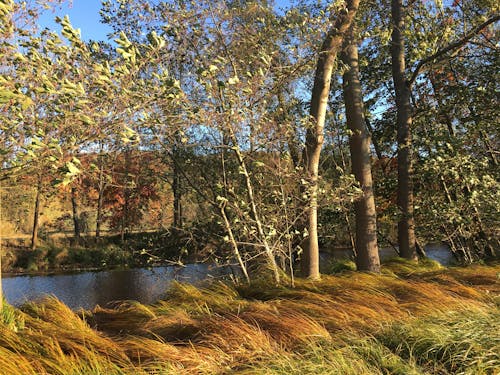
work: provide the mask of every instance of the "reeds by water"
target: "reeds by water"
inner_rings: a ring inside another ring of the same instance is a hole
[[[381,275],[358,273],[347,271],[335,276],[323,276],[321,281],[296,280],[296,288],[279,287],[257,282],[251,286],[236,286],[218,283],[202,288],[181,284],[174,285],[166,300],[147,306],[134,302],[125,302],[109,308],[98,307],[92,311],[73,312],[55,298],[28,304],[19,309],[10,308],[0,324],[0,375],[49,374],[328,374],[495,374],[500,372],[499,266],[476,266],[465,268],[443,269],[434,264],[419,266],[403,261],[394,261],[385,266]]]

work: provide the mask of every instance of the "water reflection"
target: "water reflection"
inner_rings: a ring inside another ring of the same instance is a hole
[[[6,277],[3,281],[3,287],[6,300],[13,305],[19,305],[26,301],[35,300],[40,298],[47,294],[55,296],[73,309],[83,308],[90,309],[98,305],[104,306],[111,301],[124,300],[136,300],[143,303],[151,303],[163,297],[173,280],[184,282],[196,283],[211,277],[221,278],[232,271],[226,268],[214,267],[204,264],[192,264],[185,267],[157,267],[150,269],[139,269],[117,270],[58,275]]]
[[[222,278],[236,271],[229,268],[215,267],[205,264],[193,264],[183,267],[157,267],[150,269],[133,269],[58,275],[8,277],[3,279],[4,296],[10,304],[19,305],[26,301],[35,300],[49,294],[55,296],[73,309],[83,308],[91,309],[97,305],[104,306],[112,301],[125,300],[135,300],[146,304],[155,302],[163,297],[173,280],[195,284],[210,277]],[[453,262],[453,256],[448,248],[440,244],[426,246],[425,249],[428,257],[438,261],[445,266]],[[352,258],[352,250],[335,251],[321,254],[321,265],[326,265],[330,259]],[[380,256],[382,260],[397,256],[396,250],[390,248],[380,249]]]

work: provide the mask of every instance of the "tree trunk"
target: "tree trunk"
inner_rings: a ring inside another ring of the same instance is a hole
[[[480,135],[483,142],[494,167],[498,167],[498,161],[496,157],[495,151],[491,144],[491,143],[485,131],[484,130],[480,130]]]
[[[433,72],[429,72],[428,76],[431,86],[433,90],[434,97],[438,104],[438,110],[439,120],[444,121],[447,127],[450,137],[455,137],[455,130],[453,126],[452,118],[451,118],[449,113],[449,109],[444,109],[443,111],[441,104],[444,103],[444,98],[440,94],[439,88],[443,86],[437,83],[438,78]]]
[[[102,155],[99,155],[99,172],[98,193],[98,197],[96,217],[96,228],[95,237],[97,241],[100,239],[101,233],[101,228],[103,217],[103,212],[102,214],[103,209],[104,191],[104,167],[102,159]]]
[[[122,209],[121,232],[120,234],[122,243],[125,242],[126,236],[130,230],[129,225],[129,208],[130,192],[129,181],[130,177],[131,157],[131,151],[128,147],[125,151],[125,175],[123,191],[124,197],[124,201]]]
[[[411,139],[412,109],[410,99],[410,88],[406,78],[405,67],[405,63],[404,12],[402,0],[392,0],[391,5],[393,27],[391,48],[392,72],[396,98],[397,118],[398,167],[398,205],[401,212],[401,216],[398,223],[398,242],[400,255],[404,258],[412,260],[418,260],[416,249],[414,215],[412,169],[412,143]]]
[[[2,241],[1,232],[0,235],[0,313],[2,312],[3,308],[3,296],[2,279],[2,263],[1,259],[2,255]]]
[[[299,143],[297,135],[297,130],[295,125],[291,122],[283,92],[280,90],[277,95],[278,100],[280,108],[282,111],[281,116],[279,116],[278,121],[282,122],[286,127],[286,134],[287,144],[290,155],[294,168],[298,167],[300,160]]]
[[[383,157],[382,151],[379,143],[377,139],[374,135],[374,130],[372,125],[369,119],[365,117],[365,119],[366,127],[369,133],[368,136],[371,140],[375,150],[376,155],[378,160],[381,160]]]
[[[72,186],[71,191],[71,195],[72,211],[74,227],[74,240],[75,244],[79,245],[81,241],[81,237],[80,216],[79,211],[76,194],[76,188]]]
[[[343,61],[349,68],[343,75],[343,87],[346,110],[347,126],[352,132],[349,143],[352,163],[352,171],[363,191],[363,196],[354,202],[356,229],[356,237],[355,246],[357,255],[356,260],[358,270],[376,272],[380,272],[380,263],[378,251],[377,236],[376,212],[373,189],[370,155],[370,140],[365,124],[361,86],[359,79],[358,52],[357,42],[354,37],[354,28],[351,26],[344,42],[345,47],[341,56]]]
[[[274,252],[267,240],[266,236],[260,216],[258,212],[254,196],[252,182],[242,153],[237,142],[236,136],[230,124],[227,126],[233,145],[233,150],[237,158],[240,168],[240,172],[244,177],[246,185],[246,191],[249,205],[250,205],[252,219],[254,220],[257,229],[258,237],[262,243],[269,268],[272,271],[275,283],[280,285],[280,275]]]
[[[309,199],[307,211],[309,240],[304,253],[302,268],[304,276],[313,279],[319,279],[319,252],[317,222],[318,198],[318,171],[320,156],[324,138],[324,127],[332,74],[335,65],[338,52],[342,46],[344,35],[353,21],[359,4],[359,0],[348,0],[346,9],[339,12],[333,26],[328,33],[321,48],[317,64],[310,105],[311,126],[307,130],[303,159],[306,175],[309,185]]]
[[[498,162],[496,158],[495,151],[491,144],[485,131],[483,130],[479,130],[479,134],[481,139],[490,158],[491,162],[494,167],[498,167]],[[473,119],[474,123],[478,129],[481,129],[479,122],[480,117],[476,114],[476,112],[473,107],[469,104],[468,108]]]
[[[2,246],[2,237],[3,233],[0,227],[0,313],[2,312],[3,308],[3,296],[2,277],[2,255],[3,251]],[[0,223],[2,219],[2,206],[3,208],[2,202],[3,204],[1,192],[0,190]]]
[[[40,176],[39,175],[37,184],[35,201],[34,216],[32,233],[31,242],[31,247],[30,245],[31,250],[35,250],[37,246],[38,242],[39,221],[40,211],[40,205],[42,185],[42,177]]]
[[[220,211],[223,218],[226,229],[228,233],[229,240],[232,246],[234,254],[239,264],[245,278],[248,284],[252,283],[248,274],[247,268],[240,253],[237,242],[234,236],[231,225],[229,221],[225,210],[225,206],[226,202],[225,202],[220,205]]]
[[[181,197],[182,199],[181,186],[181,174],[179,169],[178,160],[178,152],[177,148],[174,148],[172,157],[173,165],[172,189],[173,195],[173,226],[176,228],[182,228],[183,222]]]

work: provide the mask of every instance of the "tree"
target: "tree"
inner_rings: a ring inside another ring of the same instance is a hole
[[[119,4],[104,1],[101,14],[103,22],[107,23],[112,27],[116,34],[125,33],[132,42],[140,45],[159,37],[165,48],[158,49],[157,61],[161,61],[156,68],[153,64],[148,64],[148,69],[142,69],[142,78],[150,80],[151,85],[159,85],[154,75],[167,68],[169,73],[168,80],[174,80],[181,90],[191,91],[193,82],[189,78],[189,70],[193,71],[196,67],[194,63],[196,52],[194,46],[198,45],[203,34],[199,33],[199,25],[195,25],[192,20],[196,13],[198,7],[183,0],[155,4],[153,2],[135,1]],[[185,145],[182,141],[185,120],[182,106],[164,105],[164,98],[157,97],[156,109],[151,113],[155,119],[154,126],[145,126],[147,132],[151,130],[155,137],[147,137],[150,144],[144,147],[160,147],[164,153],[164,160],[168,169],[163,175],[170,185],[173,196],[172,204],[173,214],[172,226],[177,229],[182,229],[184,220],[183,213],[183,176],[181,170],[183,166],[183,157]],[[138,31],[148,29],[149,33],[145,34]],[[197,21],[203,20],[204,15],[198,14],[201,18]]]
[[[370,138],[367,132],[363,106],[363,97],[359,77],[358,54],[357,42],[353,23],[349,29],[344,40],[344,47],[341,54],[341,59],[347,67],[343,77],[344,98],[346,110],[347,125],[351,132],[350,139],[351,164],[353,173],[359,183],[363,193],[355,202],[356,236],[355,246],[356,250],[356,261],[358,270],[380,272],[380,263],[378,253],[376,213],[371,168]]]
[[[172,73],[178,88],[178,93],[165,93],[177,97],[176,102],[164,107],[160,103],[165,99],[157,95],[155,108],[149,112],[143,126],[153,135],[150,139],[172,160],[174,168],[164,174],[169,177],[181,176],[183,183],[196,193],[198,199],[207,202],[218,215],[219,223],[223,224],[234,255],[240,253],[245,260],[266,265],[271,269],[275,281],[280,280],[275,258],[283,258],[283,238],[292,243],[296,207],[285,207],[297,198],[291,199],[287,183],[297,176],[293,164],[278,154],[278,150],[285,150],[290,141],[290,128],[276,121],[280,101],[278,97],[304,70],[304,57],[295,52],[286,54],[290,36],[287,27],[296,21],[297,13],[280,17],[267,2],[199,2],[195,4],[182,1],[177,1],[149,9],[144,23],[166,41],[160,60]],[[131,22],[114,15],[109,19],[117,23],[117,29],[142,22],[137,11],[139,2],[131,2],[126,6]],[[158,86],[158,80],[151,78],[153,88]],[[142,77],[147,77],[150,72],[145,70]],[[282,220],[284,210],[288,219]],[[299,123],[299,119],[293,119],[292,123]],[[186,72],[180,75],[181,66]],[[177,186],[172,183],[175,192]],[[153,96],[150,92],[144,95]]]
[[[101,232],[101,228],[103,221],[103,213],[104,197],[104,193],[106,185],[106,178],[104,168],[105,168],[105,164],[104,160],[105,156],[103,152],[103,143],[100,143],[99,147],[97,165],[98,174],[97,179],[97,190],[98,194],[97,201],[96,213],[95,232],[95,237],[96,241],[100,241]]]
[[[40,217],[42,189],[43,185],[43,179],[41,173],[37,177],[35,199],[34,203],[33,222],[32,233],[31,238],[31,242],[30,246],[31,250],[35,250],[38,244],[38,237],[40,225],[40,220],[39,222]]]
[[[392,0],[391,4],[392,26],[391,56],[392,64],[392,72],[394,85],[397,114],[397,125],[398,195],[398,207],[400,211],[400,216],[398,224],[398,236],[399,252],[402,257],[412,260],[417,260],[416,246],[414,212],[413,178],[411,134],[412,114],[410,87],[407,83],[406,72],[405,39],[404,35],[405,27],[405,18],[403,0]]]
[[[436,52],[420,59],[411,74],[407,74],[405,43],[405,8],[402,0],[392,0],[391,4],[392,26],[391,58],[397,115],[398,168],[398,206],[401,211],[398,226],[398,238],[399,250],[402,257],[412,260],[417,260],[415,229],[414,207],[413,164],[411,130],[413,118],[413,111],[411,101],[411,89],[423,67],[430,63],[443,58],[447,53],[452,52],[460,48],[479,32],[494,22],[499,20],[500,16],[494,15],[485,21],[469,30],[463,37],[441,48]]]
[[[2,313],[3,309],[3,297],[2,278],[2,266],[3,246],[3,236],[2,229],[0,229],[0,313]],[[0,196],[0,222],[2,218],[3,201],[1,193]]]
[[[75,186],[72,186],[71,189],[70,193],[71,195],[72,213],[74,232],[74,241],[76,245],[80,244],[81,240],[81,235],[82,231],[81,224],[81,218],[79,210],[79,207],[77,199],[77,190]]]
[[[307,226],[309,239],[305,249],[302,269],[305,276],[312,279],[319,279],[320,275],[319,270],[318,218],[318,170],[321,151],[324,139],[324,127],[332,74],[336,64],[337,55],[341,48],[345,34],[351,25],[358,9],[359,0],[348,0],[335,10],[336,19],[333,26],[328,32],[320,49],[316,69],[310,104],[310,113],[311,123],[306,132],[306,140],[303,155],[303,161],[308,184],[308,205],[307,210],[308,222]]]
[[[491,229],[495,227],[493,216],[498,212],[498,192],[490,187],[499,179],[494,157],[499,147],[495,143],[498,136],[496,121],[498,113],[494,91],[495,74],[498,70],[495,43],[497,37],[494,27],[486,27],[499,19],[484,2],[461,4],[457,2],[439,18],[444,35],[449,36],[441,48],[435,49],[419,60],[410,79],[414,93],[415,124],[417,159],[415,176],[418,183],[416,191],[416,217],[420,236],[427,241],[443,240],[449,245],[455,255],[464,262],[494,256],[494,249],[498,247],[498,240]]]
[[[0,156],[1,169],[0,182],[20,171],[20,164],[15,162],[16,154],[24,145],[26,138],[19,120],[23,118],[23,112],[32,105],[32,101],[24,86],[14,79],[13,74],[22,81],[27,78],[22,72],[15,72],[15,61],[24,59],[18,48],[18,43],[24,39],[27,32],[33,32],[31,20],[38,14],[41,7],[50,7],[51,3],[56,3],[60,0],[50,0],[40,1],[35,4],[28,3],[18,4],[12,0],[0,0],[0,111],[3,117],[0,123]],[[2,237],[0,232],[0,312],[3,308],[3,294],[1,280]],[[0,202],[0,217],[2,212],[2,207]]]

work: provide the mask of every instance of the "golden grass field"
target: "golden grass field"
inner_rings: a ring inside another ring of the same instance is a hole
[[[429,260],[419,266],[402,260],[395,260],[385,265],[380,275],[347,271],[334,276],[324,275],[320,281],[296,280],[295,288],[274,286],[267,280],[259,280],[250,286],[216,283],[200,288],[178,283],[170,291],[167,299],[148,306],[133,302],[122,302],[111,308],[96,307],[93,311],[74,312],[54,298],[25,305],[18,310],[8,306],[3,313],[0,336],[0,371],[1,375],[59,374],[377,374],[500,374],[500,316],[498,308],[500,300],[500,265],[478,265],[460,268],[443,268]]]

